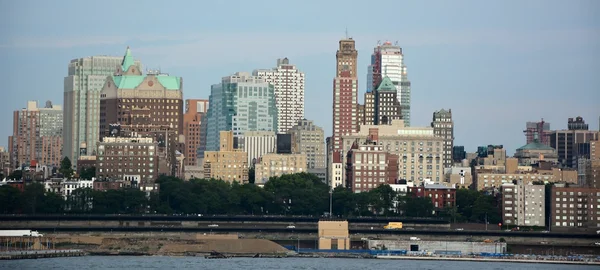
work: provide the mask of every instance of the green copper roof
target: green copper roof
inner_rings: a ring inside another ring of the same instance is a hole
[[[123,71],[127,71],[128,70],[130,66],[134,65],[134,60],[132,56],[131,57],[131,52],[129,47],[127,47],[126,52],[123,58],[122,63],[122,69]]]
[[[117,88],[124,89],[133,89],[139,86],[144,80],[148,76],[138,75],[125,75],[121,76],[111,76]],[[156,77],[161,85],[168,90],[181,90],[181,77],[170,76],[158,75]]]
[[[380,84],[377,89],[377,91],[396,91],[396,88],[391,80],[388,76],[385,76]]]
[[[519,148],[516,150],[553,150],[555,149],[551,147],[538,142],[539,141],[534,141]]]

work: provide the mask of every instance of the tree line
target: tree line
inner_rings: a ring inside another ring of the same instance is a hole
[[[61,213],[84,214],[185,214],[226,215],[305,215],[320,216],[329,213],[330,199],[333,215],[342,217],[365,216],[446,217],[457,221],[483,222],[486,214],[490,223],[500,218],[494,197],[480,192],[464,189],[457,190],[457,208],[435,209],[430,198],[420,198],[409,194],[397,193],[388,185],[382,185],[368,192],[355,193],[343,187],[336,187],[330,195],[329,187],[313,174],[299,173],[271,178],[262,188],[253,184],[230,183],[213,179],[194,179],[187,181],[172,177],[160,177],[157,181],[161,192],[148,194],[135,188],[101,191],[89,189],[77,189],[65,199],[61,195],[44,191],[43,185],[36,183],[26,185],[23,192],[7,185],[0,187],[0,214],[56,214]]]

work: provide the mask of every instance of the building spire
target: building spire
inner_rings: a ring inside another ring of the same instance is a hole
[[[123,58],[122,63],[122,69],[124,72],[128,70],[130,66],[134,65],[134,60],[132,56],[131,55],[131,51],[129,46],[127,46],[126,52]]]

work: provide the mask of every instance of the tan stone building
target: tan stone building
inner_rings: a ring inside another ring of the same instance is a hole
[[[320,127],[315,125],[313,121],[304,119],[300,121],[288,131],[288,134],[292,134],[292,147],[294,153],[306,155],[307,163],[307,169],[326,168],[325,144],[324,133],[323,129]]]
[[[472,171],[470,167],[459,167],[455,166],[453,167],[445,169],[445,183],[442,183],[448,186],[454,186],[458,188],[462,187],[469,188],[473,182]]]
[[[203,169],[204,178],[209,178],[218,179],[229,182],[248,183],[248,170],[247,153],[234,148],[234,138],[233,131],[220,131],[220,151],[205,151]]]
[[[490,167],[480,166],[476,168],[475,173],[476,190],[484,190],[496,188],[500,188],[502,184],[511,183],[514,181],[522,180],[524,184],[541,181],[545,183],[551,183],[564,182],[576,184],[577,182],[577,171],[556,168],[552,168],[548,170],[537,169],[529,166],[516,166],[516,159],[509,159],[509,163],[513,163],[513,167],[509,165],[502,169],[496,166],[491,168]]]
[[[324,250],[346,250],[350,249],[350,241],[348,221],[320,220],[318,224],[319,249]]]
[[[255,165],[255,184],[262,186],[272,177],[277,177],[286,174],[291,174],[305,172],[307,171],[306,155],[302,154],[283,154],[269,153],[263,155],[257,162]]]
[[[377,133],[377,138],[378,144],[384,146],[384,150],[392,154],[399,156],[398,178],[412,181],[417,185],[428,179],[434,182],[440,182],[444,180],[443,156],[443,145],[444,139],[435,135],[432,127],[405,127],[403,120],[394,120],[388,125],[363,125],[358,133],[342,136],[344,155],[350,150],[354,142],[365,143],[371,134]]]

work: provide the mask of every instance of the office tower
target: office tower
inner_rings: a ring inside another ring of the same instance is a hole
[[[374,121],[375,125],[382,125],[391,124],[392,120],[398,119],[402,119],[401,112],[401,107],[399,102],[396,97],[397,97],[396,87],[392,84],[394,83],[386,75],[378,87],[375,92],[374,98],[375,104],[375,117]]]
[[[364,111],[362,116],[363,120],[361,124],[362,125],[375,125],[375,94],[375,90],[372,90],[368,89],[366,93],[365,91],[364,98]]]
[[[546,122],[543,119],[539,122],[526,122],[526,130],[523,131],[526,137],[526,144],[532,143],[536,141],[542,144],[549,146],[550,144],[550,123]]]
[[[273,85],[267,82],[264,78],[253,76],[246,72],[238,72],[231,76],[222,78],[222,83],[211,86],[211,94],[209,100],[210,106],[207,113],[206,140],[206,151],[219,151],[219,135],[221,131],[233,131],[234,137],[241,137],[247,131],[278,131],[277,112]]]
[[[63,147],[63,155],[68,157],[75,166],[80,155],[90,155],[94,154],[96,148],[96,144],[99,140],[100,102],[100,92],[105,83],[107,77],[113,75],[117,69],[121,68],[123,57],[101,56],[92,56],[71,60],[68,66],[68,75],[64,79],[64,96]],[[141,63],[137,60],[132,63],[140,70],[142,69]]]
[[[600,131],[592,131],[588,130],[588,126],[580,116],[575,119],[571,118],[568,119],[568,130],[560,130],[550,131],[550,146],[557,150],[559,163],[566,167],[572,168],[576,168],[578,157],[586,156],[589,157],[589,142],[598,139],[600,135]]]
[[[159,157],[163,162],[159,163],[159,174],[176,175],[183,169],[182,161],[178,157],[184,152],[182,148],[184,141],[183,136],[183,107],[182,78],[155,71],[148,71],[146,75],[135,65],[129,47],[128,47],[122,61],[122,65],[113,75],[108,77],[100,93],[100,138],[109,137],[146,137],[153,138],[158,144]]]
[[[304,100],[305,74],[297,69],[295,65],[290,64],[288,58],[277,59],[277,67],[271,70],[255,70],[252,75],[263,78],[269,83],[271,83],[274,87],[275,98],[277,110],[278,124],[278,128],[277,133],[285,133],[304,117]]]
[[[47,166],[56,167],[60,166],[62,146],[63,111],[61,106],[53,105],[49,100],[43,108],[38,107],[37,101],[28,101],[27,107],[13,112],[13,134],[10,138],[9,150],[11,163],[11,168],[23,166],[29,166],[32,164],[38,164],[42,166]]]
[[[287,132],[292,135],[292,149],[294,149],[294,153],[306,154],[307,166],[308,169],[326,168],[325,145],[324,130],[320,127],[315,125],[313,121],[304,119],[299,121],[293,128]]]
[[[407,68],[404,62],[402,48],[388,41],[374,48],[374,52],[371,56],[371,64],[368,69],[367,82],[367,92],[373,91],[378,87],[385,76],[388,76],[396,87],[398,100],[402,107],[402,116],[404,120],[405,126],[410,126],[410,115],[411,93],[411,84],[407,76]]]
[[[357,114],[358,82],[356,72],[357,57],[358,53],[355,47],[355,41],[352,38],[339,40],[339,48],[336,54],[337,67],[336,76],[334,79],[333,104],[333,151],[340,153],[342,152],[341,136],[351,134],[358,131]]]
[[[443,164],[445,168],[452,167],[453,159],[453,138],[454,140],[453,131],[453,123],[451,109],[447,110],[442,109],[433,113],[433,119],[431,125],[434,129],[434,133],[435,135],[444,139],[443,152]]]
[[[185,138],[185,165],[190,166],[198,166],[197,159],[197,153],[201,140],[201,121],[209,106],[208,100],[204,99],[187,99],[185,102],[185,112],[183,118],[183,123],[184,127],[183,134]]]

